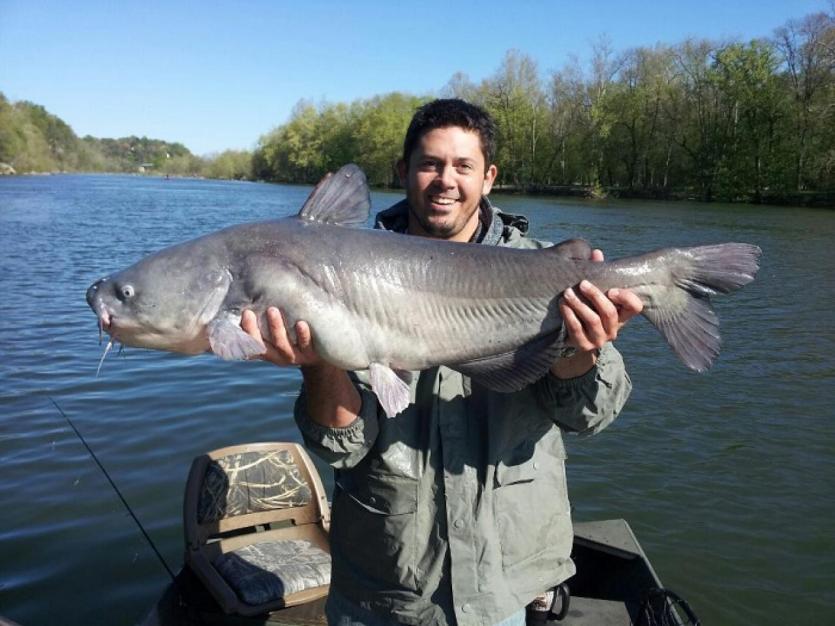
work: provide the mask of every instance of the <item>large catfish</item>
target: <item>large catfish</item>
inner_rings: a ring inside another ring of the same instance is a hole
[[[289,329],[300,319],[310,323],[315,350],[326,360],[346,370],[369,370],[372,387],[389,417],[409,405],[408,372],[442,364],[466,374],[485,387],[502,392],[515,391],[545,375],[567,336],[557,303],[564,290],[586,279],[602,289],[631,288],[644,301],[643,315],[653,323],[685,365],[698,372],[710,367],[719,350],[718,320],[710,305],[709,295],[733,291],[751,281],[758,268],[759,247],[735,242],[687,248],[668,248],[611,262],[589,262],[587,243],[576,240],[536,251],[449,242],[353,227],[366,223],[371,203],[364,173],[350,164],[318,184],[296,217],[239,225],[161,250],[89,287],[86,299],[112,339],[127,345],[195,354],[211,351],[223,359],[245,359],[264,353],[264,345],[243,332],[239,325],[242,309],[252,309],[262,316],[269,306],[280,307]]]

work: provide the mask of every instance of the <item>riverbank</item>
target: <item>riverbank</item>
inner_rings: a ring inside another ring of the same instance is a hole
[[[608,198],[630,200],[678,201],[732,203],[778,206],[835,209],[835,191],[815,191],[762,193],[759,198],[752,196],[729,197],[715,196],[707,200],[691,190],[668,190],[664,189],[644,190],[586,185],[494,185],[492,192],[513,195],[556,197],[568,197],[603,200]],[[17,173],[12,169],[1,173],[13,176],[43,176],[67,174],[80,174],[130,176],[169,179],[213,180],[235,182],[253,182],[302,185],[311,183],[264,180],[260,179],[215,177],[198,174],[168,174],[161,172],[147,171],[143,172],[53,171],[37,172],[33,171]],[[395,192],[402,191],[400,186],[373,186],[375,190]]]
[[[731,198],[716,196],[707,201],[698,194],[688,190],[668,190],[664,189],[646,190],[639,190],[616,187],[600,187],[589,185],[494,185],[493,191],[498,193],[535,196],[574,197],[592,199],[603,199],[608,198],[646,200],[742,203],[781,206],[798,206],[812,208],[835,208],[835,191],[815,191],[762,193],[758,199],[754,195]]]

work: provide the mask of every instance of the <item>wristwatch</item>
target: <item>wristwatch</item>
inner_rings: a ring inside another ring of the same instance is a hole
[[[564,346],[558,350],[558,358],[569,358],[575,355],[577,351],[576,348],[569,346]]]

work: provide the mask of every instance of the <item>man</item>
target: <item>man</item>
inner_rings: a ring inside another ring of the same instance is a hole
[[[578,293],[567,289],[560,304],[571,347],[541,380],[513,394],[489,391],[444,366],[420,372],[410,383],[415,402],[394,418],[387,419],[362,372],[346,373],[323,361],[313,350],[309,326],[299,321],[293,344],[276,309],[267,312],[273,340],[264,358],[278,364],[301,366],[304,382],[294,415],[308,447],[336,470],[331,541],[333,572],[327,612],[331,624],[374,626],[395,624],[524,625],[526,603],[575,573],[571,560],[572,530],[566,490],[562,430],[586,433],[597,432],[613,420],[632,389],[618,352],[610,345],[623,323],[642,310],[639,298],[627,290],[610,290],[606,295],[584,280]],[[543,247],[542,243],[526,238],[527,220],[500,212],[486,198],[496,177],[494,124],[483,110],[460,100],[436,100],[420,108],[410,124],[398,170],[407,198],[377,216],[377,227],[409,235],[521,248]],[[255,317],[247,311],[241,324],[248,333],[261,338]],[[591,258],[603,260],[599,250]]]

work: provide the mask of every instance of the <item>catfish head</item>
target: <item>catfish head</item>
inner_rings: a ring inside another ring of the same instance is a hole
[[[86,296],[88,303],[98,317],[100,329],[110,334],[112,340],[130,346],[164,350],[188,354],[197,354],[209,350],[207,326],[218,314],[232,282],[232,275],[217,250],[206,249],[205,241],[196,240],[168,248],[145,258],[124,270],[99,280],[89,287]]]

